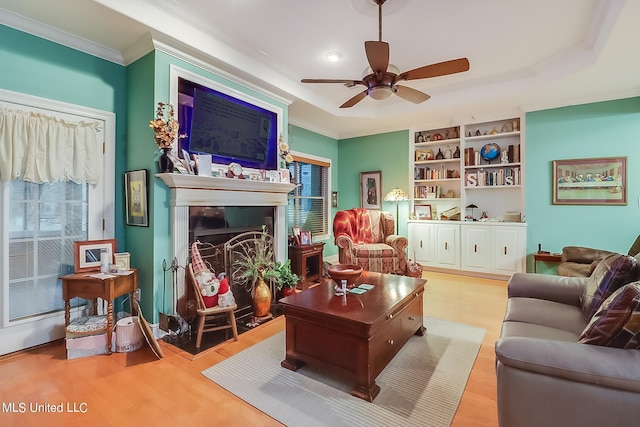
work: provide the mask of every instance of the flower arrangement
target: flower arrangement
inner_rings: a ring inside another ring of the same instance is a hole
[[[281,156],[283,160],[287,163],[290,163],[294,161],[293,157],[290,153],[288,144],[283,140],[283,136],[284,135],[280,134],[279,141],[280,156]]]
[[[173,105],[167,103],[159,102],[156,113],[156,118],[150,121],[150,127],[155,131],[155,142],[160,149],[172,148],[172,144],[178,135],[179,125],[178,121],[175,118],[175,111]],[[183,138],[187,135],[181,135],[178,137]],[[165,113],[165,108],[167,109],[166,114]]]

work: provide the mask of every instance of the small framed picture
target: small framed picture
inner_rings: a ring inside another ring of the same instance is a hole
[[[415,215],[417,219],[422,220],[429,220],[433,219],[432,216],[432,210],[431,205],[416,205],[414,209],[415,209]]]
[[[117,249],[117,241],[113,239],[103,240],[77,241],[74,242],[74,272],[77,273],[91,271],[96,271],[100,270],[102,252],[106,252],[108,258],[111,264],[113,260],[113,255]]]
[[[361,201],[361,208],[372,209],[381,209],[382,205],[381,188],[382,190],[381,179],[382,171],[373,171],[369,172],[360,172],[360,179]]]
[[[147,169],[130,171],[125,172],[124,178],[125,192],[126,224],[134,226],[148,226],[148,201],[147,178]]]
[[[115,253],[114,256],[114,263],[118,268],[120,270],[130,270],[130,253],[128,252],[123,252],[121,253]]]
[[[301,245],[301,239],[300,237],[301,233],[301,229],[299,226],[295,226],[293,227],[292,228],[292,233],[295,241],[298,246]]]
[[[311,231],[301,231],[300,234],[300,239],[301,245],[310,245],[312,242],[311,235]]]

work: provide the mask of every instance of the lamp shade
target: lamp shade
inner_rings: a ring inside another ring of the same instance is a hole
[[[384,198],[384,201],[390,201],[394,202],[403,201],[409,200],[409,195],[399,188],[394,188],[394,189],[387,193]]]
[[[472,203],[466,206],[467,209],[474,209],[479,207]]]

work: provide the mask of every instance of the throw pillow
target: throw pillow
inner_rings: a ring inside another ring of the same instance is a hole
[[[595,314],[579,338],[580,343],[628,349],[640,349],[640,282],[635,282],[624,286],[616,291],[606,300]]]
[[[603,258],[596,267],[591,275],[587,280],[587,284],[580,299],[581,308],[585,320],[589,321],[593,315],[598,309],[603,301],[607,299],[611,294],[624,285],[637,279],[636,273],[637,261],[635,258],[625,255],[614,253]]]

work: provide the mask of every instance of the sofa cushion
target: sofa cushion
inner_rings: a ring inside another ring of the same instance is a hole
[[[606,300],[595,314],[579,338],[579,342],[589,344],[630,349],[640,349],[640,282],[635,282],[626,285],[616,291]]]
[[[615,253],[607,256],[601,260],[594,270],[589,279],[580,300],[582,310],[585,320],[589,321],[593,315],[598,309],[603,301],[607,299],[611,294],[624,285],[636,279],[636,274],[637,260],[633,257]]]
[[[541,299],[517,297],[513,297],[508,299],[504,321],[519,322],[533,324],[570,332],[576,336],[579,336],[586,326],[586,322],[579,307]]]
[[[534,324],[530,323],[510,321],[503,321],[500,337],[502,338],[513,337],[519,337],[534,338],[542,340],[549,340],[576,343],[579,338],[580,334],[547,326]]]

